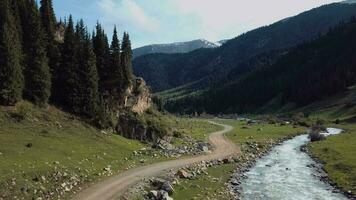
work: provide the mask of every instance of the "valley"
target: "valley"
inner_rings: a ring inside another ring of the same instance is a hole
[[[0,200],[118,200],[254,200],[320,199],[333,200],[356,199],[356,5],[354,0],[342,0],[259,2],[250,1],[176,0],[168,1],[110,0],[0,0]]]

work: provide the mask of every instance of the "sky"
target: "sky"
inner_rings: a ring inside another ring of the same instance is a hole
[[[115,24],[121,33],[125,31],[129,32],[133,47],[138,47],[150,44],[156,44],[186,41],[197,39],[206,39],[213,42],[216,41],[233,38],[243,33],[261,26],[267,25],[285,18],[296,15],[302,12],[322,5],[341,1],[339,0],[53,0],[55,10],[57,18],[63,18],[72,13],[74,19],[82,18],[88,26],[89,30],[93,30],[97,21],[101,22],[110,37]]]

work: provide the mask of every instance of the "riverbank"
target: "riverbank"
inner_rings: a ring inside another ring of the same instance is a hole
[[[208,173],[202,173],[192,180],[186,179],[179,180],[179,184],[174,185],[175,194],[173,195],[174,199],[183,199],[188,196],[193,199],[216,199],[216,195],[220,195],[221,199],[229,199],[234,198],[235,193],[230,190],[230,186],[232,182],[231,179],[236,169],[247,169],[253,165],[252,161],[263,155],[276,144],[281,142],[285,139],[291,138],[303,132],[305,128],[298,127],[288,124],[271,124],[265,123],[247,124],[247,121],[225,120],[219,120],[217,121],[234,127],[234,130],[226,134],[226,137],[241,147],[242,152],[240,156],[226,161],[226,165],[222,160],[219,164],[211,166],[204,170]],[[208,185],[209,190],[201,189]],[[187,170],[188,172],[192,171],[193,172],[198,170]],[[231,168],[235,170],[226,170]]]
[[[323,165],[323,170],[327,171],[327,175],[324,180],[329,182],[336,188],[344,192],[348,196],[352,199],[356,199],[356,132],[356,124],[343,123],[341,124],[335,124],[329,125],[345,130],[342,134],[329,137],[325,140],[318,142],[311,143],[308,147],[310,155],[316,160]]]

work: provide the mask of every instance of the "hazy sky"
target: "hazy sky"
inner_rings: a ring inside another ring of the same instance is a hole
[[[264,25],[270,24],[284,18],[289,17],[321,5],[336,2],[340,2],[340,0],[53,0],[56,13],[58,18],[72,14],[75,19],[83,18],[88,25],[89,29],[93,29],[97,19],[103,24],[107,33],[111,34],[114,25],[116,24],[120,32],[129,31],[131,38],[134,47],[155,43],[165,43],[198,39],[206,39],[212,41],[216,41],[235,37],[242,33]]]

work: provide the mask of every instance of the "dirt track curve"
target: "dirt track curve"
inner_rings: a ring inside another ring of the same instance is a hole
[[[78,200],[111,200],[116,199],[122,195],[130,186],[134,185],[139,182],[144,178],[154,177],[155,176],[162,173],[167,172],[171,169],[176,169],[203,161],[208,161],[216,159],[220,159],[228,157],[236,154],[240,152],[238,147],[232,142],[225,138],[224,134],[234,129],[230,125],[219,124],[214,122],[210,122],[210,123],[221,126],[224,128],[222,131],[218,131],[210,134],[209,138],[209,142],[213,145],[214,149],[212,153],[195,157],[181,159],[157,163],[146,166],[135,168],[122,173],[116,176],[111,177],[103,181],[93,185],[86,189],[78,193],[73,199]]]

